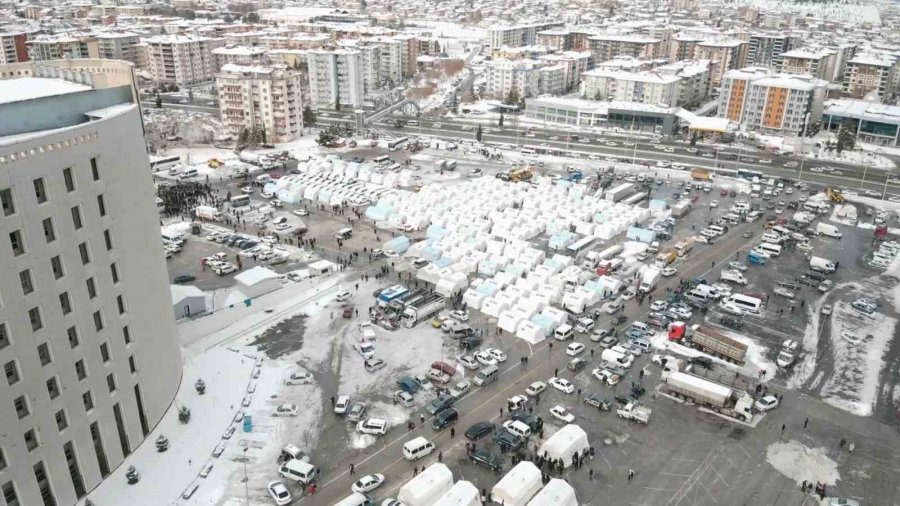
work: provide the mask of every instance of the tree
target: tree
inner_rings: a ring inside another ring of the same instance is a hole
[[[691,135],[690,140],[690,146],[695,146],[697,142],[698,138],[698,134],[695,132],[694,131]]]
[[[338,94],[335,99],[335,110],[340,112],[341,108],[340,95]]]
[[[504,104],[509,105],[515,106],[519,104],[520,99],[518,91],[516,87],[511,87],[509,92],[505,98],[503,102]]]
[[[503,127],[504,123],[504,115],[502,111],[501,113],[498,122],[498,127]]]
[[[260,18],[257,12],[252,12],[244,16],[244,22],[247,23],[260,23]]]
[[[307,126],[308,128],[312,128],[316,123],[316,115],[312,108],[307,105],[302,112],[302,118],[303,124]]]
[[[839,155],[844,150],[853,150],[855,146],[856,135],[855,131],[846,124],[843,124],[838,131],[836,149]]]
[[[482,126],[480,125],[478,125],[476,132],[476,140],[479,142],[483,141],[482,140]]]
[[[243,147],[247,145],[249,141],[249,137],[250,133],[247,128],[243,128],[239,134],[237,143],[238,147]]]
[[[327,128],[320,131],[318,136],[316,140],[316,143],[321,146],[327,146],[335,142],[337,138],[332,132],[330,128]]]
[[[260,144],[267,144],[267,136],[266,132],[265,127],[260,126],[259,128],[258,126],[258,136],[260,140]]]
[[[157,93],[155,97],[155,107],[159,109],[161,109],[163,104],[162,99],[159,93]]]

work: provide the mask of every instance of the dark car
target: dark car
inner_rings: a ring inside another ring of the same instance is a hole
[[[818,287],[820,282],[809,277],[804,275],[802,275],[795,278],[798,283],[810,287]]]
[[[472,440],[477,440],[486,435],[493,432],[496,428],[494,423],[485,421],[481,422],[478,422],[474,424],[466,430],[465,435],[466,438]]]
[[[711,359],[707,357],[699,356],[691,358],[691,363],[696,366],[701,367],[706,369],[710,369],[713,363]]]
[[[529,426],[532,431],[539,431],[543,425],[543,421],[541,417],[537,416],[524,412],[517,412],[512,414],[511,418],[512,420],[521,422]]]
[[[614,397],[617,403],[621,405],[634,404],[638,404],[638,400],[636,398],[629,396],[618,395]]]
[[[432,422],[432,428],[435,430],[441,430],[457,422],[459,418],[458,412],[453,407],[448,407],[439,411]]]
[[[720,317],[720,324],[724,326],[735,330],[739,330],[743,328],[744,324],[741,320],[726,316]]]
[[[639,384],[633,384],[631,390],[632,397],[637,399],[646,393],[646,389],[643,385]]]
[[[498,472],[502,470],[504,460],[502,456],[494,453],[485,448],[481,448],[475,452],[469,457],[471,461],[476,464],[485,466],[495,472]]]
[[[584,397],[584,402],[603,411],[608,411],[610,408],[610,402],[603,398],[597,394],[591,394]]]
[[[179,284],[186,283],[196,280],[195,276],[188,274],[180,274],[175,276],[173,280],[173,284]]]
[[[471,349],[476,348],[483,343],[483,338],[476,336],[469,336],[460,340],[460,346],[464,349]]]
[[[813,280],[821,282],[821,281],[825,281],[827,278],[826,276],[819,272],[810,270],[806,274],[807,277]]]
[[[501,429],[494,432],[492,436],[492,440],[501,447],[504,452],[512,450],[514,451],[519,449],[524,446],[524,441],[520,438],[508,432],[504,429]]]
[[[397,381],[397,383],[400,389],[410,394],[414,394],[420,389],[420,385],[413,378],[409,377],[404,377]]]
[[[627,317],[624,317],[626,316],[620,314],[620,315],[615,316],[612,321],[612,324],[615,326],[621,325],[627,321]]]
[[[792,290],[799,290],[802,288],[800,284],[790,281],[781,281],[777,283],[777,285]]]
[[[584,358],[579,357],[573,359],[568,363],[567,368],[571,371],[577,373],[586,368],[587,362]]]
[[[443,395],[431,401],[426,407],[426,411],[430,414],[434,415],[452,406],[456,402],[456,398],[452,396],[448,395]]]

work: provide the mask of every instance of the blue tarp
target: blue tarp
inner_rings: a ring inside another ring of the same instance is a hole
[[[394,211],[390,205],[386,204],[379,204],[375,206],[369,206],[366,211],[366,217],[375,221],[383,221],[387,219]]]
[[[402,255],[404,253],[408,250],[411,244],[409,239],[405,236],[400,236],[384,243],[383,249],[395,252]]]
[[[548,247],[555,250],[564,250],[566,247],[574,242],[576,235],[566,229],[565,231],[561,231],[555,234],[549,239],[548,243]]]
[[[649,202],[649,209],[659,211],[663,211],[667,209],[668,205],[665,200],[657,199],[651,199]]]
[[[626,234],[626,238],[629,240],[640,241],[640,242],[649,243],[654,241],[656,233],[654,231],[637,227],[629,227]]]
[[[440,258],[432,264],[438,267],[441,268],[447,267],[455,263],[455,259],[445,255]]]
[[[482,293],[488,296],[492,296],[499,290],[496,284],[490,281],[484,281],[475,289],[478,293]]]
[[[435,238],[433,239],[438,239],[443,237],[446,233],[445,228],[439,225],[430,225],[426,231],[426,237],[430,239]]]
[[[554,320],[548,316],[541,314],[537,314],[531,318],[531,322],[532,322],[543,329],[545,333],[545,336],[550,335],[554,328],[555,324]]]
[[[420,257],[431,262],[434,262],[440,258],[443,252],[438,248],[431,246],[427,246],[421,250]]]

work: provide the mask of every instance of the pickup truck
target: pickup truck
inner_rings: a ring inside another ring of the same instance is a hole
[[[633,403],[629,403],[622,407],[617,409],[617,415],[621,418],[627,419],[642,424],[647,424],[651,415],[652,411],[650,408],[636,405]]]

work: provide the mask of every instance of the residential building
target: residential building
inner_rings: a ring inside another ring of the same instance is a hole
[[[96,34],[96,38],[99,46],[99,56],[104,59],[125,60],[135,64],[139,61],[137,48],[140,43],[140,36],[136,33],[124,31],[113,31]]]
[[[543,46],[555,51],[565,51],[573,49],[573,35],[571,31],[565,30],[545,30],[537,33],[536,42],[537,46]]]
[[[727,39],[725,40],[708,40],[701,42],[696,45],[693,59],[702,60],[709,60],[713,63],[710,71],[711,83],[711,87],[718,87],[727,71],[742,68],[746,66],[748,42],[735,39]]]
[[[498,60],[485,63],[486,92],[500,99],[505,98],[513,88],[520,98],[535,96],[539,93],[539,69],[542,65],[533,60]]]
[[[564,25],[560,20],[555,22],[533,23],[505,26],[493,26],[486,29],[485,44],[489,46],[489,50],[496,47],[507,46],[512,47],[534,45],[537,41],[537,33]]]
[[[268,59],[267,55],[268,51],[265,47],[255,46],[238,46],[226,45],[228,46],[218,47],[212,50],[212,54],[214,59],[216,69],[219,70],[227,64],[243,65],[266,64]]]
[[[847,125],[857,133],[857,137],[860,141],[878,145],[897,147],[900,146],[900,107],[860,100],[844,99],[826,102],[821,124],[823,130],[837,132],[841,126]]]
[[[674,35],[671,43],[669,55],[669,59],[673,61],[690,60],[695,58],[696,49],[697,45],[704,41],[707,37],[703,35],[697,35],[682,33]]]
[[[7,31],[0,31],[0,64],[6,64],[29,61],[28,47],[27,43],[33,36],[33,32],[21,30],[11,30]]]
[[[768,69],[750,68],[727,72],[722,83],[718,116],[737,122],[746,130],[776,135],[800,135],[807,121],[811,124],[821,119],[826,91],[827,81],[807,76],[784,75],[771,73]]]
[[[566,65],[562,64],[541,66],[538,71],[538,93],[556,95],[565,93],[568,90],[567,85],[567,70]]]
[[[629,56],[640,59],[651,59],[660,56],[660,40],[640,35],[603,34],[605,35],[595,35],[588,38],[593,60],[597,62],[610,60],[618,56]]]
[[[2,232],[0,287],[0,357],[7,379],[0,384],[0,422],[4,435],[0,442],[0,489],[7,505],[75,505],[113,473],[145,440],[169,409],[182,382],[182,363],[174,326],[167,269],[161,247],[160,230],[132,64],[125,61],[71,59],[0,65],[0,225]]]
[[[161,84],[174,84],[181,87],[210,82],[214,79],[215,71],[215,64],[212,53],[215,44],[210,38],[188,35],[163,35],[145,39],[143,43],[147,44],[148,69],[153,77],[154,82]]]
[[[709,60],[694,60],[690,61],[681,61],[656,67],[655,71],[662,75],[671,75],[680,78],[678,82],[678,94],[676,105],[686,108],[691,108],[701,105],[708,100],[710,93],[710,69],[712,65]]]
[[[781,67],[781,55],[798,45],[798,39],[789,34],[777,33],[759,33],[750,35],[747,50],[747,60],[744,64],[756,67],[769,67],[776,71]]]
[[[310,105],[321,108],[334,108],[342,106],[355,107],[361,106],[365,95],[363,78],[362,57],[360,51],[349,49],[320,49],[307,52],[309,80]]]
[[[263,128],[266,133],[266,139],[271,142],[286,142],[296,139],[302,132],[301,74],[284,66],[239,65],[230,63],[224,65],[216,76],[221,121],[228,132],[236,137],[245,129]]]
[[[781,60],[780,72],[785,74],[808,75],[818,78],[831,81],[835,79],[835,68],[838,58],[838,53],[835,49],[820,47],[813,47],[809,48],[799,48],[786,52],[781,55]]]
[[[593,69],[582,74],[583,81],[581,93],[583,98],[605,101],[631,102],[667,106],[675,106],[678,96],[680,77],[662,74],[654,71],[640,72],[610,71],[602,69]]]
[[[562,52],[540,56],[538,60],[546,63],[550,65],[563,65],[565,69],[564,82],[564,90],[573,90],[577,88],[581,81],[581,76],[588,68],[591,58],[591,53],[588,51],[564,51]]]
[[[876,93],[879,100],[886,100],[892,92],[891,85],[892,76],[897,60],[881,54],[863,53],[855,56],[846,63],[842,85],[844,95],[849,98],[864,99],[872,93]]]
[[[100,53],[98,40],[94,34],[85,34],[72,32],[53,35],[38,35],[26,43],[30,59],[34,61],[43,61],[70,58],[100,58]]]

